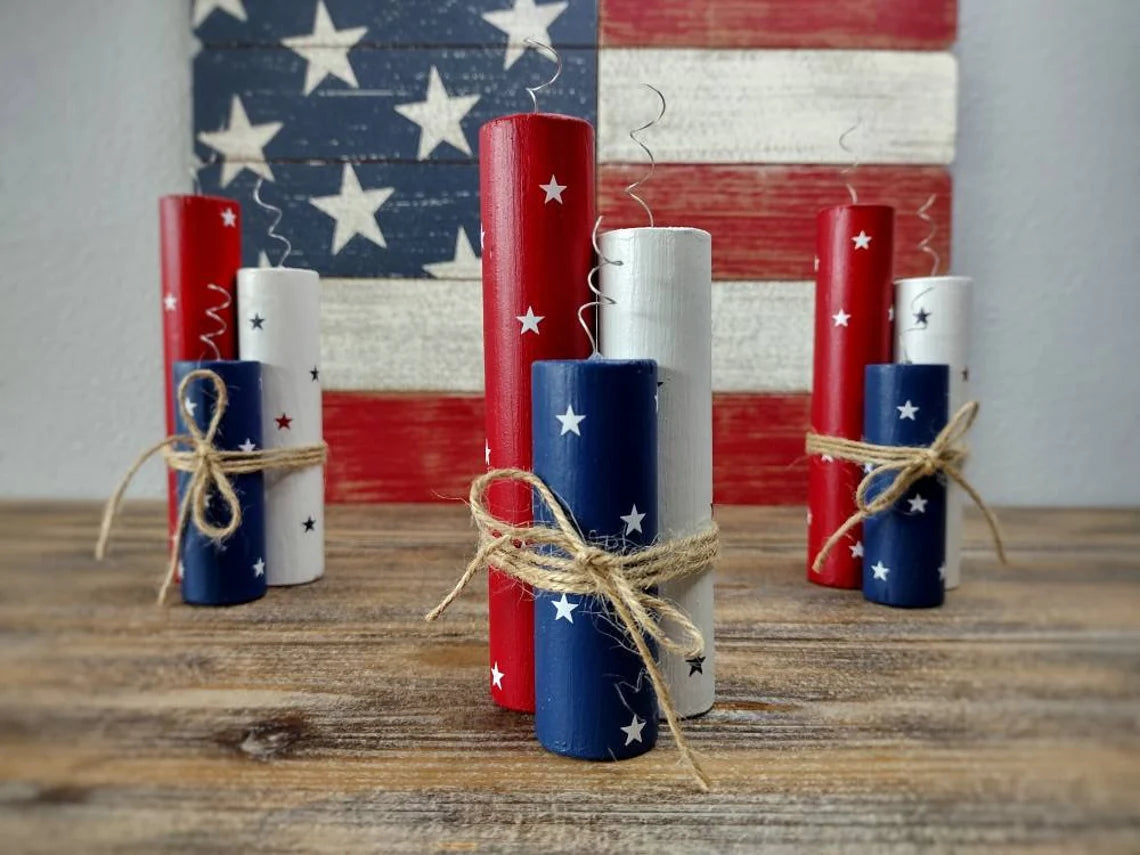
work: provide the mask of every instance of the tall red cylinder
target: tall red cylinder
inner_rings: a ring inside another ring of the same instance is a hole
[[[594,132],[589,122],[567,116],[537,113],[506,116],[484,124],[480,134],[480,160],[487,466],[531,468],[531,363],[537,360],[587,357],[592,349],[576,313],[591,297],[586,281],[593,264],[591,237],[595,217]],[[534,601],[530,589],[493,570],[489,573],[489,606],[490,688],[495,702],[512,710],[534,711]],[[506,482],[494,485],[488,497],[490,511],[501,519],[517,523],[531,520],[531,495],[525,485]]]
[[[857,440],[862,438],[865,365],[890,361],[893,305],[892,272],[894,209],[879,205],[844,205],[820,211],[817,217],[817,274],[815,307],[814,362],[810,426],[815,433]],[[863,473],[858,465],[820,455],[809,460],[808,537],[807,575],[811,582],[833,587],[860,588],[862,583],[862,526],[854,528],[831,552],[817,574],[812,569],[813,561],[827,539],[855,510],[854,493]]]
[[[160,198],[159,206],[161,258],[165,394],[164,405],[168,435],[175,432],[175,415],[172,405],[171,377],[173,362],[191,360],[229,360],[237,358],[237,341],[235,297],[236,274],[241,265],[241,215],[239,203],[231,199],[198,195],[173,195]],[[173,471],[169,480],[168,505],[170,527],[173,532],[177,509],[176,484]]]

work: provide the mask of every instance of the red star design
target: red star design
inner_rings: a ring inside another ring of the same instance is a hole
[[[292,420],[288,415],[282,412],[282,416],[276,417],[277,429],[290,429]]]

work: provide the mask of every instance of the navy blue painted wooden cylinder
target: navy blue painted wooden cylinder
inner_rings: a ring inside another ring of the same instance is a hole
[[[891,606],[915,608],[940,606],[944,599],[945,516],[946,488],[941,476],[928,476],[917,481],[893,507],[868,519],[864,526],[863,563],[863,592],[867,600]],[[946,365],[876,364],[865,367],[864,437],[868,443],[886,446],[929,446],[948,422],[949,369]],[[868,493],[869,501],[891,482],[893,473],[876,477]]]
[[[197,605],[231,605],[262,598],[266,590],[264,487],[262,472],[229,475],[240,502],[242,517],[238,530],[223,542],[217,544],[205,537],[190,520],[184,528],[180,558],[182,570],[181,592],[184,602]],[[172,388],[176,391],[186,375],[199,368],[217,373],[227,387],[228,401],[213,442],[217,449],[227,451],[262,449],[261,390],[261,363],[252,361],[222,360],[218,361],[178,361],[172,367]],[[216,397],[214,384],[207,378],[196,378],[188,384],[185,399],[199,430],[205,434],[215,409]],[[229,508],[214,491],[208,504],[208,518],[213,524],[223,525],[229,520]],[[178,473],[178,497],[180,505],[191,477],[189,473]],[[177,433],[187,433],[181,406],[175,405]]]
[[[657,534],[657,472],[656,363],[650,360],[594,360],[537,361],[532,366],[532,423],[534,471],[558,496],[586,539],[611,551],[632,550],[652,544]],[[656,742],[658,713],[655,692],[633,643],[604,599],[594,597],[534,591],[535,633],[536,736],[544,747],[559,754],[590,760],[618,760],[636,756],[652,748]],[[551,515],[537,495],[534,504],[535,522],[550,523]]]

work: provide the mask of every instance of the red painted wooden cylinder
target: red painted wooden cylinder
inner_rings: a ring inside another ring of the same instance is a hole
[[[480,136],[480,162],[486,411],[486,462],[489,467],[532,467],[530,364],[536,360],[588,357],[590,343],[577,318],[578,309],[591,299],[586,280],[593,263],[591,235],[595,217],[594,132],[589,122],[565,116],[539,113],[506,116],[483,125]],[[526,587],[492,570],[489,576],[490,683],[493,700],[507,708],[529,712],[535,709],[533,596]],[[509,522],[525,522],[531,519],[531,496],[524,484],[496,483],[487,497],[491,513]]]
[[[892,267],[894,208],[880,205],[844,205],[820,211],[817,218],[817,264],[811,428],[816,433],[858,440],[862,434],[865,365],[890,361],[893,311]],[[860,588],[862,583],[862,527],[856,527],[831,552],[817,574],[810,566],[826,540],[855,510],[854,493],[863,473],[859,465],[818,455],[809,459],[807,575],[810,581],[831,587]]]
[[[192,360],[231,360],[237,358],[237,341],[235,300],[236,274],[241,265],[241,221],[239,204],[231,199],[198,195],[172,195],[163,197],[159,201],[165,393],[164,403],[168,436],[175,430],[171,382],[173,362]],[[176,482],[172,471],[168,484],[169,527],[172,532],[177,514]]]

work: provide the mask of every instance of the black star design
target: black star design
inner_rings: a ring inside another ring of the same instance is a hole
[[[278,429],[291,429],[292,418],[287,416],[287,414],[281,413],[283,414],[275,419]]]
[[[928,325],[930,314],[925,308],[920,308],[919,311],[914,314],[915,322],[925,327]]]
[[[310,532],[314,531],[315,524],[315,520],[310,516],[302,523],[306,532]]]
[[[258,314],[256,314],[249,319],[251,324],[251,328],[259,330],[263,329],[263,324],[265,319]]]
[[[703,675],[703,664],[706,657],[702,656],[698,656],[685,660],[690,667],[689,677],[696,673],[699,673]]]
[[[319,381],[319,371],[317,366],[314,366],[310,371],[311,377],[313,381]]]
[[[963,381],[968,382],[969,380],[969,370],[968,366],[961,371]]]

